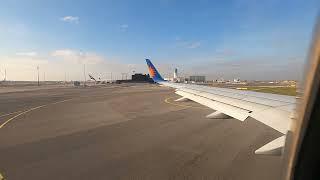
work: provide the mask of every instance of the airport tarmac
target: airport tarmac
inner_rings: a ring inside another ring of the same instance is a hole
[[[124,84],[82,88],[68,87],[64,88],[42,89],[29,91],[0,93],[0,174],[9,180],[22,180],[92,179],[96,180],[103,179],[195,179],[230,180],[236,179],[255,180],[262,180],[279,179],[282,171],[281,157],[255,155],[254,150],[281,135],[277,132],[251,118],[243,122],[233,119],[209,119],[205,118],[212,110],[192,102],[173,102],[178,96],[174,94],[174,90],[150,84]]]

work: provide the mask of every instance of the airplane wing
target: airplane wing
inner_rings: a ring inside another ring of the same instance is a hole
[[[146,59],[150,75],[156,83],[166,86],[174,88],[176,94],[183,96],[176,101],[188,99],[208,107],[216,111],[206,117],[211,118],[221,118],[229,116],[238,120],[243,121],[250,117],[251,117],[271,127],[284,135],[266,144],[255,151],[256,154],[280,155],[282,153],[285,142],[285,138],[287,133],[290,128],[291,123],[296,104],[296,98],[292,96],[279,95],[273,94],[255,92],[223,88],[211,87],[198,85],[178,83],[169,82],[164,80],[159,73],[150,60]]]

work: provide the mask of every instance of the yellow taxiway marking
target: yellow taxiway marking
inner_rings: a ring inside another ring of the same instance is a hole
[[[0,129],[2,128],[11,121],[20,116],[32,111],[46,106],[60,103],[65,102],[70,100],[72,99],[66,99],[68,100],[64,100],[48,104],[35,107],[24,111],[19,113],[20,114],[18,114],[7,120],[2,124],[0,125]],[[1,177],[0,179],[1,180]]]
[[[189,108],[193,108],[204,109],[209,109],[211,108],[201,107],[193,106],[180,104],[171,102],[168,100],[175,98],[173,97],[169,97],[164,100],[165,103],[177,106]]]
[[[10,115],[19,113],[23,111],[22,109],[21,111],[18,111],[5,114],[1,115],[0,116],[0,117],[9,116]]]

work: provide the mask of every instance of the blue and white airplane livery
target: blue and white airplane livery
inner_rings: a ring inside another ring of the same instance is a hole
[[[290,129],[291,123],[294,119],[294,112],[296,105],[296,98],[292,96],[289,96],[240,90],[223,88],[212,87],[190,84],[177,83],[165,81],[150,60],[146,59],[150,75],[156,83],[166,86],[174,88],[176,94],[183,96],[175,101],[191,100],[215,110],[213,113],[208,115],[207,118],[224,118],[231,117],[241,121],[243,121],[250,117],[251,117],[274,129],[283,134],[283,135],[261,147],[254,152],[257,154],[281,155],[283,151],[286,139],[286,134]]]

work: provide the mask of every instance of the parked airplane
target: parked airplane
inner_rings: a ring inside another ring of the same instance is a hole
[[[95,81],[97,85],[98,84],[102,81],[101,80],[100,76],[98,81],[90,74],[88,74],[89,78],[94,81]]]
[[[296,102],[296,98],[291,96],[280,95],[248,91],[244,91],[232,89],[212,87],[190,84],[176,83],[165,81],[150,60],[146,59],[150,75],[156,83],[176,89],[176,94],[183,96],[175,101],[191,100],[208,107],[216,111],[206,117],[209,118],[225,118],[229,116],[238,120],[243,121],[250,117],[251,117],[267,125],[280,132],[284,135],[266,144],[255,151],[256,154],[281,155],[283,151],[286,139],[286,136],[290,128],[291,123],[294,117]]]
[[[96,81],[96,79],[90,74],[88,74],[90,79]]]

